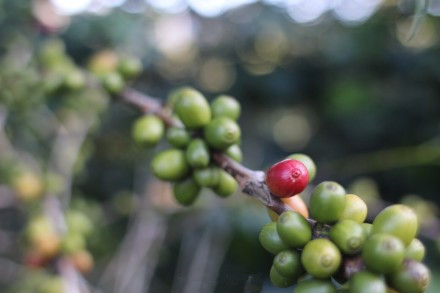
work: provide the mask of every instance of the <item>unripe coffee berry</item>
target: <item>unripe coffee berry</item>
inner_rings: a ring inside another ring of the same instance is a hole
[[[303,281],[298,284],[295,288],[293,292],[294,293],[309,293],[313,292],[326,293],[334,293],[338,292],[332,282],[328,280],[325,280],[312,278]]]
[[[404,258],[405,251],[403,242],[398,238],[390,234],[379,233],[371,236],[365,241],[362,251],[362,258],[367,268],[371,271],[381,274],[388,274],[396,271],[400,266]]]
[[[287,159],[277,163],[268,170],[266,174],[266,183],[271,193],[278,197],[283,198],[290,197],[300,193],[306,188],[309,179],[308,174],[308,170],[304,164],[296,160],[291,159]]]
[[[408,246],[405,251],[405,258],[407,259],[411,259],[417,261],[422,261],[425,255],[425,251],[426,251],[425,247],[422,242],[418,239],[414,238]]]
[[[405,293],[421,293],[426,291],[430,283],[431,275],[429,269],[423,264],[419,262],[412,260],[405,260],[402,266],[395,272],[388,277],[391,286],[396,289],[400,292]]]
[[[318,238],[311,241],[307,243],[302,252],[301,257],[301,261],[307,273],[317,278],[327,278],[331,277],[335,273],[336,273],[341,263],[341,254],[339,250],[334,243],[327,239],[322,238]]]
[[[397,237],[401,240],[407,247],[415,237],[417,233],[418,227],[418,220],[416,215],[414,211],[409,207],[405,205],[397,204],[388,207],[381,211],[376,217],[373,223],[373,234],[378,233],[385,233],[393,235]]]
[[[197,198],[201,188],[197,183],[192,177],[183,180],[179,182],[176,182],[173,187],[173,193],[176,200],[176,201],[182,205],[187,206],[192,204]]]
[[[241,135],[241,131],[239,127],[235,121],[227,117],[217,117],[212,120],[204,129],[204,137],[210,146],[216,149],[223,150],[234,144],[236,144],[239,140]]]
[[[211,109],[213,117],[228,117],[234,120],[237,120],[240,115],[240,105],[237,100],[236,100],[232,97],[224,95],[220,95],[222,96],[217,96],[211,104]]]
[[[349,282],[350,292],[367,293],[373,292],[376,293],[388,293],[387,288],[384,280],[380,276],[370,272],[366,271],[360,271],[351,278]]]

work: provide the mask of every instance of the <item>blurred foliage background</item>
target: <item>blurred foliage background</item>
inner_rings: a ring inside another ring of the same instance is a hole
[[[23,214],[23,206],[9,199],[11,177],[28,169],[47,185],[55,184],[57,192],[72,194],[72,205],[92,218],[94,227],[88,246],[95,259],[95,268],[87,277],[89,284],[105,292],[288,292],[273,288],[268,280],[271,258],[259,245],[258,231],[269,219],[263,207],[239,193],[228,200],[219,200],[210,194],[203,196],[193,208],[179,208],[172,200],[168,186],[152,178],[149,171],[149,161],[154,151],[137,146],[130,140],[131,124],[140,112],[94,89],[76,95],[62,94],[48,98],[45,94],[40,70],[34,58],[46,40],[56,37],[64,41],[67,54],[78,66],[87,66],[96,55],[111,64],[114,54],[131,55],[141,58],[144,71],[131,85],[153,96],[164,98],[176,87],[190,84],[211,98],[224,93],[235,96],[242,104],[241,124],[243,133],[244,166],[260,170],[294,152],[303,152],[313,157],[319,167],[316,182],[334,179],[374,204],[380,196],[386,202],[405,202],[413,205],[422,217],[421,222],[436,228],[423,240],[428,248],[427,262],[434,272],[430,293],[440,291],[438,204],[440,164],[440,19],[440,1],[322,0],[213,1],[193,0],[114,0],[48,1],[0,0],[0,104],[3,132],[9,143],[0,142],[0,232],[0,291],[31,292],[16,285],[29,282],[36,275],[18,264],[23,256],[20,250],[22,231],[29,214]],[[56,143],[63,151],[58,156],[58,174],[50,169]],[[60,124],[68,130],[65,136],[56,136]],[[69,167],[74,170],[68,181],[56,179],[69,173]]]

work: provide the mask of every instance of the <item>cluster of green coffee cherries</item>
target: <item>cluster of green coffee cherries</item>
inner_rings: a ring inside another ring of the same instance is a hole
[[[25,230],[24,237],[26,248],[26,253],[24,257],[24,263],[27,267],[34,268],[41,268],[51,266],[53,262],[60,258],[66,258],[74,265],[79,272],[85,274],[91,271],[94,265],[93,257],[87,249],[87,240],[91,235],[93,231],[93,224],[90,218],[84,213],[79,210],[71,209],[66,212],[65,219],[65,227],[56,227],[55,221],[44,214],[40,214],[31,218]],[[60,233],[60,229],[65,230],[65,233]]]
[[[213,151],[222,152],[239,163],[242,159],[242,153],[239,146],[241,131],[236,121],[240,114],[240,104],[232,97],[223,95],[216,98],[210,104],[202,94],[194,89],[185,87],[172,92],[169,97],[167,107],[173,111],[174,124],[182,126],[167,127],[161,119],[152,113],[135,120],[132,132],[135,141],[143,145],[151,146],[157,144],[164,136],[171,147],[156,154],[151,163],[153,172],[157,178],[173,183],[173,193],[177,202],[183,205],[190,205],[196,200],[202,187],[210,188],[221,197],[227,197],[235,192],[238,184],[230,174],[213,164],[211,155]]]
[[[427,267],[421,262],[425,254],[425,246],[415,237],[418,229],[418,220],[412,209],[404,205],[397,204],[387,207],[377,215],[372,224],[364,223],[367,215],[367,206],[361,198],[353,194],[347,194],[342,186],[335,182],[326,181],[317,185],[312,194],[309,206],[311,218],[315,221],[309,220],[296,211],[286,211],[279,216],[278,220],[265,225],[261,231],[259,238],[263,247],[275,256],[270,273],[271,282],[278,287],[288,287],[296,284],[293,293],[314,292],[326,293],[339,292],[366,293],[386,293],[393,292],[410,293],[425,292],[430,282],[430,273]],[[356,263],[356,271],[354,274],[344,267],[351,261]]]
[[[86,72],[80,69],[66,53],[65,45],[60,39],[48,39],[41,47],[39,51],[39,60],[44,70],[43,83],[44,91],[48,94],[54,94],[80,91],[88,86],[88,77]],[[124,89],[126,82],[140,74],[142,70],[142,64],[141,60],[132,56],[124,55],[119,55],[112,51],[107,50],[99,52],[90,58],[88,65],[88,69],[97,79],[97,80],[108,93],[115,94],[119,93]]]

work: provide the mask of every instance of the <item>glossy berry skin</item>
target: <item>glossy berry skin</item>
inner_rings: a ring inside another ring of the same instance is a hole
[[[293,211],[287,211],[281,214],[277,222],[277,231],[283,242],[290,246],[294,248],[298,248],[302,247],[311,240],[312,234],[310,225],[306,219],[298,213]]]
[[[154,145],[158,143],[162,137],[164,133],[164,125],[161,119],[154,115],[146,115],[137,119],[134,124],[132,130],[132,134],[133,138],[137,143],[145,145],[150,146]]]
[[[293,159],[299,161],[305,165],[308,171],[309,177],[309,182],[310,182],[315,178],[316,172],[316,166],[313,160],[307,155],[299,153],[295,154],[293,154],[287,157],[287,159]]]
[[[331,224],[339,220],[344,212],[346,201],[345,194],[346,196],[345,190],[342,186],[335,182],[329,181],[325,181],[316,186],[311,197],[310,202],[310,209],[311,217],[321,223]]]
[[[278,272],[283,276],[296,280],[303,274],[303,270],[301,262],[299,255],[296,251],[292,250],[286,250],[277,254],[274,259],[273,265]]]
[[[235,121],[227,117],[217,117],[212,120],[204,129],[204,137],[209,145],[215,149],[223,150],[234,144],[236,144],[239,140],[241,135],[241,131],[239,127]]]
[[[203,187],[209,187],[213,188],[217,186],[219,184],[220,178],[220,170],[218,167],[214,166],[210,166],[205,168],[195,169],[193,172],[193,177],[198,184]]]
[[[213,190],[218,196],[223,197],[227,197],[231,195],[237,190],[238,186],[238,184],[236,180],[230,174],[225,171],[221,169],[219,169],[219,181],[217,185],[213,189]]]
[[[81,71],[75,70],[73,70],[66,75],[64,82],[67,89],[70,90],[74,91],[82,89],[85,86],[86,82],[85,78]]]
[[[191,166],[195,168],[201,168],[206,167],[209,165],[210,159],[210,153],[207,145],[204,140],[200,139],[195,139],[190,142],[190,143],[187,148],[186,152],[186,156],[187,160],[190,165]]]
[[[189,144],[191,140],[191,136],[190,135],[185,129],[176,127],[171,127],[167,130],[166,134],[166,138],[169,144],[177,148],[184,148]]]
[[[242,151],[239,145],[237,144],[233,144],[225,149],[224,152],[226,155],[235,161],[240,163],[243,159],[243,156]]]
[[[289,249],[288,245],[283,242],[279,236],[277,232],[276,224],[275,222],[271,222],[271,223],[266,224],[262,229],[259,235],[259,239],[262,246],[269,252],[273,254],[277,254],[282,251]]]
[[[362,223],[361,225],[364,231],[364,234],[367,239],[372,233],[373,225],[369,223]]]
[[[365,241],[362,251],[362,258],[367,268],[372,271],[377,273],[386,274],[392,273],[398,269],[402,263],[405,250],[402,241],[398,238],[389,234],[374,234]]]
[[[423,264],[419,262],[412,260],[405,260],[404,264],[394,273],[389,276],[389,281],[392,287],[396,289],[402,293],[420,293],[425,292],[429,285],[431,279],[431,275],[429,269]]]
[[[216,97],[211,104],[211,107],[213,118],[218,117],[226,117],[230,118],[234,120],[237,120],[240,115],[241,108],[240,105],[237,100],[232,97],[224,95],[223,95]]]
[[[414,238],[406,249],[405,252],[405,259],[411,259],[419,262],[423,260],[425,255],[425,247],[422,242],[418,239]]]
[[[154,175],[158,178],[162,180],[169,181],[178,181],[184,179],[188,174],[190,170],[190,167],[187,162],[183,151],[176,149],[170,149],[161,152],[154,157],[151,164]]]
[[[350,292],[363,293],[387,293],[387,287],[384,280],[380,276],[370,272],[366,271],[362,271],[357,273],[350,279],[349,284]]]
[[[86,236],[90,235],[93,231],[94,224],[86,214],[77,210],[68,210],[66,213],[66,222],[70,233],[71,232],[78,233]]]
[[[418,220],[416,215],[413,210],[409,207],[401,204],[397,204],[388,207],[383,210],[378,214],[373,222],[373,233],[386,233],[391,234],[401,239],[406,247],[414,239],[417,233],[418,227]]]
[[[346,200],[345,207],[343,212],[340,218],[340,220],[347,219],[355,221],[358,223],[363,223],[365,220],[367,216],[368,210],[366,203],[358,196],[354,194],[347,194],[345,198]]]
[[[307,273],[316,278],[327,278],[332,276],[338,269],[341,263],[341,254],[339,250],[330,240],[322,238],[318,238],[311,241],[307,243],[303,250],[301,257],[301,261]]]
[[[276,196],[280,198],[285,198],[293,196],[302,192],[306,187],[308,183],[308,172],[306,166],[302,163],[296,160],[288,159],[277,163],[270,167],[266,173],[266,183],[271,193]]]
[[[193,89],[185,88],[176,94],[175,110],[179,118],[183,123],[187,127],[191,129],[199,128],[205,126],[210,122],[211,118],[211,111],[208,103],[203,95],[199,92]]]
[[[63,239],[61,244],[61,248],[64,253],[71,254],[85,249],[86,243],[84,236],[80,234],[76,233],[67,233],[69,234],[65,235]]]
[[[124,88],[125,84],[123,79],[119,73],[115,72],[112,72],[107,75],[104,78],[103,82],[104,86],[107,90],[109,92],[113,94],[117,94],[121,92]]]
[[[274,266],[272,266],[270,272],[270,279],[273,285],[274,284],[276,287],[281,288],[286,288],[291,286],[294,284],[295,280],[294,278],[291,278],[284,276],[278,272]]]
[[[143,65],[142,64],[141,60],[138,59],[133,57],[126,57],[119,60],[118,69],[118,70],[123,77],[128,79],[137,76],[142,70]]]
[[[317,279],[309,279],[304,281],[303,281],[298,284],[297,285],[294,290],[293,293],[335,293],[337,292],[335,286],[329,281]]]
[[[354,254],[360,251],[364,242],[366,238],[364,231],[360,223],[350,220],[342,220],[335,224],[331,229],[329,235],[331,239],[338,247],[343,253],[349,255]]]
[[[176,201],[182,205],[187,206],[192,204],[197,198],[199,194],[201,188],[192,177],[191,179],[191,177],[179,182],[175,183],[173,187],[173,193],[176,200]]]

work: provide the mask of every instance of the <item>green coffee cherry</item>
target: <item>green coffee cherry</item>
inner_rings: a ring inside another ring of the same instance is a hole
[[[151,164],[153,172],[155,176],[162,180],[169,181],[178,181],[185,178],[189,174],[190,168],[186,160],[184,152],[180,150],[176,149],[171,149],[160,152],[153,159]]]
[[[185,87],[180,87],[172,90],[168,95],[166,101],[166,106],[172,109],[174,109],[177,102],[181,96],[183,92],[188,91],[193,91],[194,89],[188,86],[183,86]]]
[[[167,130],[166,135],[166,137],[169,144],[177,148],[184,148],[189,144],[191,140],[191,136],[185,129],[176,127],[171,127]]]
[[[279,236],[278,232],[277,234],[276,223],[274,222],[270,222],[263,227],[259,235],[259,240],[262,246],[269,252],[273,254],[277,254],[282,251],[289,249],[288,245],[283,242]]]
[[[387,293],[387,288],[385,283],[383,279],[379,276],[370,272],[362,271],[357,273],[350,279],[349,284],[350,292],[363,293]]]
[[[243,159],[243,156],[242,151],[239,145],[235,144],[233,144],[225,149],[224,152],[226,155],[235,161],[240,163]]]
[[[301,257],[301,261],[305,269],[308,273],[314,277],[319,278],[327,278],[333,275],[338,269],[341,263],[341,254],[337,247],[329,240],[321,238],[317,238],[307,243],[303,250]]]
[[[235,99],[232,97],[224,95],[223,95],[216,97],[211,104],[211,109],[213,118],[220,117],[226,117],[230,118],[234,120],[237,120],[240,115],[241,108],[239,102]]]
[[[124,80],[123,79],[119,73],[115,72],[111,72],[104,77],[103,83],[108,92],[115,94],[121,93],[125,86]]]
[[[302,275],[303,271],[300,258],[297,252],[293,250],[286,250],[282,251],[275,256],[273,264],[278,273],[287,278],[291,279],[296,280]]]
[[[361,225],[364,231],[365,238],[368,238],[372,233],[373,225],[368,223],[362,223]]]
[[[272,266],[270,272],[270,279],[273,284],[277,287],[281,288],[285,288],[289,287],[293,285],[295,281],[295,279],[287,277],[286,277],[278,272],[274,266]]]
[[[133,138],[137,143],[149,146],[155,145],[160,141],[163,136],[164,132],[164,123],[160,118],[155,115],[146,115],[137,119],[134,124],[132,130],[132,134]]]
[[[329,281],[322,280],[316,279],[307,279],[307,280],[300,282],[295,288],[293,292],[294,293],[335,293],[337,292],[335,286]]]
[[[211,111],[208,103],[203,95],[199,92],[193,89],[185,88],[176,94],[175,110],[179,118],[184,124],[187,128],[199,128],[204,126],[208,124],[211,119]]]
[[[425,255],[425,247],[422,242],[418,239],[414,238],[406,249],[405,252],[405,259],[411,259],[417,261],[422,261]]]
[[[311,197],[310,202],[310,209],[311,217],[319,222],[324,223],[330,224],[335,222],[339,220],[343,213],[345,208],[345,191],[342,186],[335,182],[329,181],[325,181],[316,186]]]
[[[368,269],[374,272],[386,274],[396,271],[400,266],[404,258],[405,249],[401,240],[393,235],[387,234],[374,234],[365,241],[362,251],[362,257],[364,262]]]
[[[82,250],[85,248],[86,244],[84,236],[78,233],[75,233],[71,232],[64,236],[64,237],[61,244],[61,250],[67,254],[71,254],[78,251]]]
[[[66,58],[65,53],[65,45],[62,40],[56,39],[52,39],[45,41],[43,45],[42,44],[41,49],[39,52],[39,58],[45,66],[52,66],[56,65],[62,60]]]
[[[234,177],[233,177],[228,173],[220,168],[219,173],[219,181],[217,185],[213,189],[216,194],[222,197],[226,197],[231,195],[237,190],[238,186],[238,184]]]
[[[82,72],[78,70],[73,70],[69,72],[68,72],[65,78],[64,83],[66,88],[74,91],[79,90],[85,87],[86,81],[86,80]]]
[[[214,166],[210,166],[208,167],[199,169],[195,169],[193,173],[193,176],[195,180],[200,186],[205,187],[211,187],[211,188],[215,187],[219,184],[220,178],[220,170],[218,167]]]
[[[91,220],[83,213],[75,210],[69,210],[66,214],[66,220],[69,231],[70,232],[77,233],[85,236],[90,235],[93,231],[93,224]]]
[[[378,214],[373,222],[373,233],[386,233],[391,234],[401,239],[405,245],[405,246],[409,245],[416,235],[418,228],[418,222],[417,217],[413,210],[407,206],[399,204],[387,207]]]
[[[173,186],[173,193],[176,200],[176,201],[182,205],[187,206],[193,204],[193,203],[197,198],[199,194],[201,188],[194,179],[191,177],[179,182],[176,182]]]
[[[330,231],[329,235],[331,239],[338,247],[343,253],[351,255],[356,253],[360,251],[365,240],[366,239],[364,231],[360,223],[350,220],[342,220],[332,227]]]
[[[400,268],[394,274],[390,275],[389,280],[392,287],[396,289],[402,293],[421,293],[426,291],[429,285],[431,278],[430,272],[428,268],[423,264],[419,262],[412,260],[406,260]]]
[[[359,223],[363,223],[365,220],[367,216],[368,209],[366,204],[359,196],[352,194],[347,194],[345,198],[346,202],[344,210],[340,219],[347,219],[355,221]]]
[[[297,160],[299,161],[305,165],[308,171],[309,177],[309,182],[311,182],[314,178],[316,175],[316,171],[317,169],[315,164],[313,160],[308,156],[304,154],[298,153],[297,154],[293,154],[287,157],[287,159],[292,159]]]
[[[222,150],[232,145],[237,143],[240,139],[241,133],[240,129],[236,122],[229,118],[225,117],[219,117],[212,120],[204,129],[204,136],[209,145],[214,148]]]
[[[51,277],[44,279],[44,281],[39,284],[38,289],[36,292],[41,293],[61,293],[65,291],[64,283],[62,278],[60,277],[51,276]]]
[[[195,139],[190,142],[190,143],[187,148],[186,153],[186,157],[188,162],[192,167],[197,168],[201,168],[206,167],[209,165],[210,159],[210,153],[207,144],[201,139]]]
[[[138,75],[142,70],[142,63],[140,59],[132,57],[126,57],[119,60],[118,69],[118,70],[123,77],[127,79],[132,78]]]
[[[298,213],[293,211],[287,211],[282,213],[278,219],[277,224],[277,231],[283,241],[290,246],[296,248],[302,247],[311,240],[312,234],[310,225],[304,217]]]

